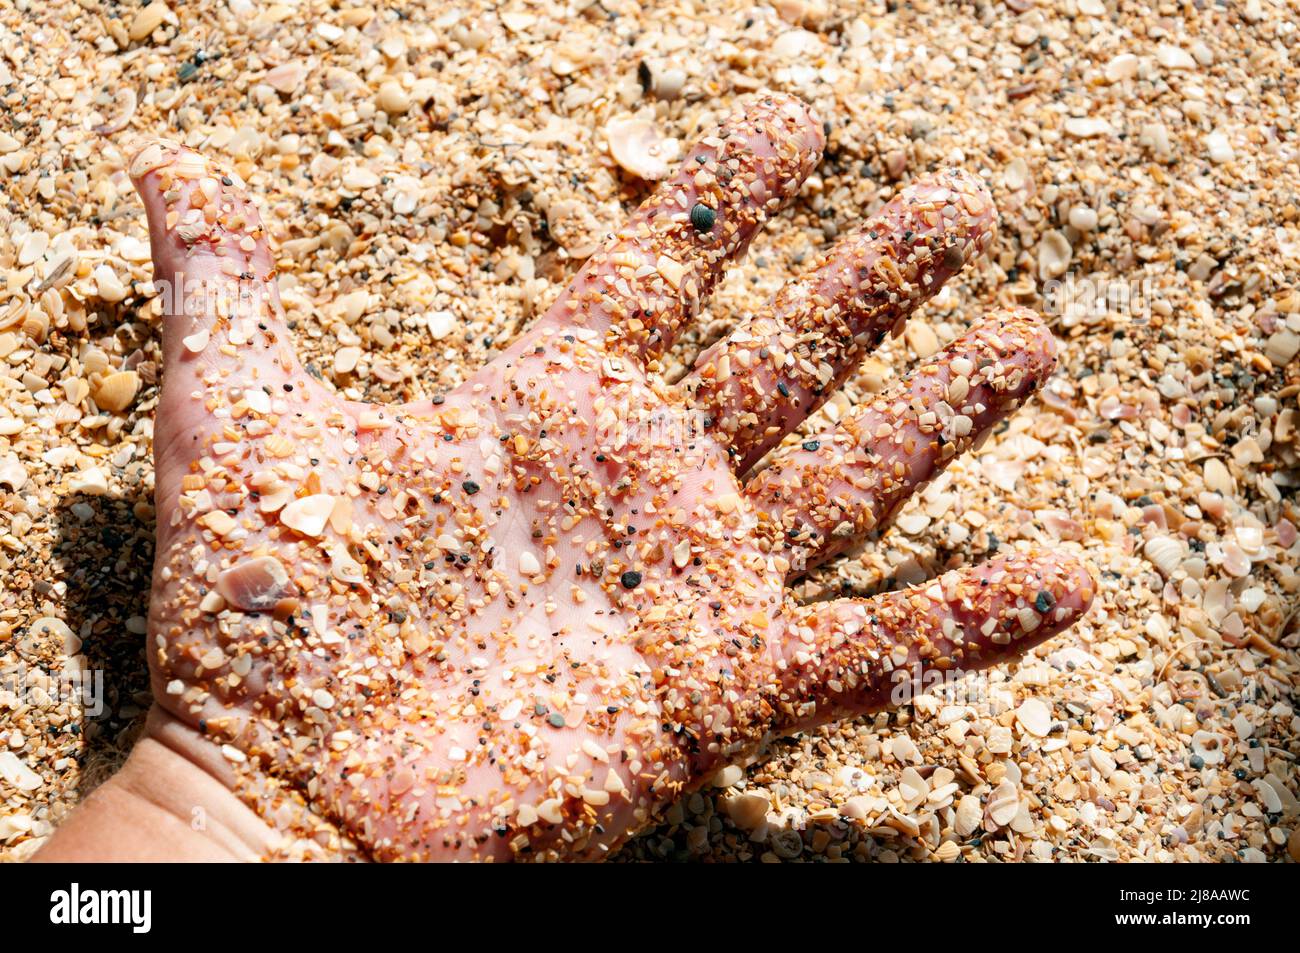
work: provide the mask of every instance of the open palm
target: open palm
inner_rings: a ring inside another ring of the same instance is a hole
[[[263,775],[281,779],[375,858],[597,857],[654,819],[655,812],[771,736],[887,706],[896,669],[982,667],[1014,655],[1074,622],[1092,599],[1089,575],[1065,556],[1015,553],[901,593],[799,606],[786,581],[881,527],[911,493],[1007,414],[1052,372],[1053,338],[1032,313],[994,313],[901,383],[817,438],[768,453],[839,387],[869,349],[990,243],[995,217],[987,192],[973,175],[949,170],[915,184],[704,355],[682,382],[661,381],[657,363],[759,228],[795,194],[820,157],[822,130],[798,100],[768,94],[687,151],[685,163],[583,269],[547,313],[493,363],[447,396],[401,406],[345,402],[301,369],[279,310],[271,251],[239,178],[187,149],[160,141],[137,153],[130,170],[148,210],[157,282],[170,293],[164,336],[166,376],[155,432],[159,541],[149,635],[156,696],[170,713],[219,743],[249,792]]]

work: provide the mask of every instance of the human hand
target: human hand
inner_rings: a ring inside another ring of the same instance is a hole
[[[1080,564],[1062,555],[1012,553],[899,593],[799,606],[786,582],[883,526],[909,496],[1038,388],[1055,366],[1052,334],[1027,310],[999,311],[827,433],[768,454],[851,375],[865,354],[991,242],[995,216],[987,190],[969,173],[945,170],[914,184],[701,357],[680,383],[662,381],[658,362],[765,221],[791,199],[821,157],[822,129],[797,99],[768,94],[705,138],[518,341],[454,392],[398,407],[344,401],[298,365],[276,296],[275,260],[239,178],[189,150],[160,142],[135,155],[130,171],[148,211],[157,283],[173,292],[163,331],[166,374],[154,432],[159,533],[148,639],[154,686],[173,741],[220,774],[266,817],[283,824],[265,792],[288,789],[375,859],[599,858],[686,791],[777,735],[887,707],[896,669],[975,669],[1009,659],[1074,623],[1091,603],[1093,583]]]

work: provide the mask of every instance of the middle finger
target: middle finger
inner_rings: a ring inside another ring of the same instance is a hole
[[[563,327],[588,327],[603,332],[610,350],[654,360],[667,349],[697,313],[730,264],[739,259],[764,223],[790,201],[819,160],[824,143],[822,128],[806,105],[793,96],[771,93],[758,98],[724,122],[718,130],[701,138],[688,152],[677,174],[661,183],[654,193],[587,263],[549,310],[547,318]]]
[[[946,170],[910,185],[850,237],[836,244],[819,264],[781,289],[773,302],[700,357],[682,385],[692,403],[711,424],[711,432],[729,451],[735,471],[741,475],[831,396],[892,328],[900,329],[909,316],[967,262],[985,252],[994,234],[995,214],[989,193],[977,177],[962,170]]]

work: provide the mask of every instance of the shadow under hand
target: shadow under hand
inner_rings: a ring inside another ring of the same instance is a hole
[[[79,726],[64,726],[82,734],[79,793],[83,797],[120,767],[139,733],[152,700],[145,650],[145,632],[155,540],[155,520],[150,491],[139,485],[127,496],[77,494],[66,497],[56,511],[54,562],[50,569],[50,583],[64,588],[62,618],[81,640],[86,672],[82,684],[84,714]]]

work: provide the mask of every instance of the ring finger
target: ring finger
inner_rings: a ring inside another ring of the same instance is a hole
[[[773,553],[788,563],[788,572],[796,574],[838,553],[883,526],[919,486],[935,478],[951,461],[974,445],[1032,394],[1055,368],[1055,339],[1037,314],[1018,307],[993,313],[889,391],[875,398],[831,430],[782,451],[745,487]]]

